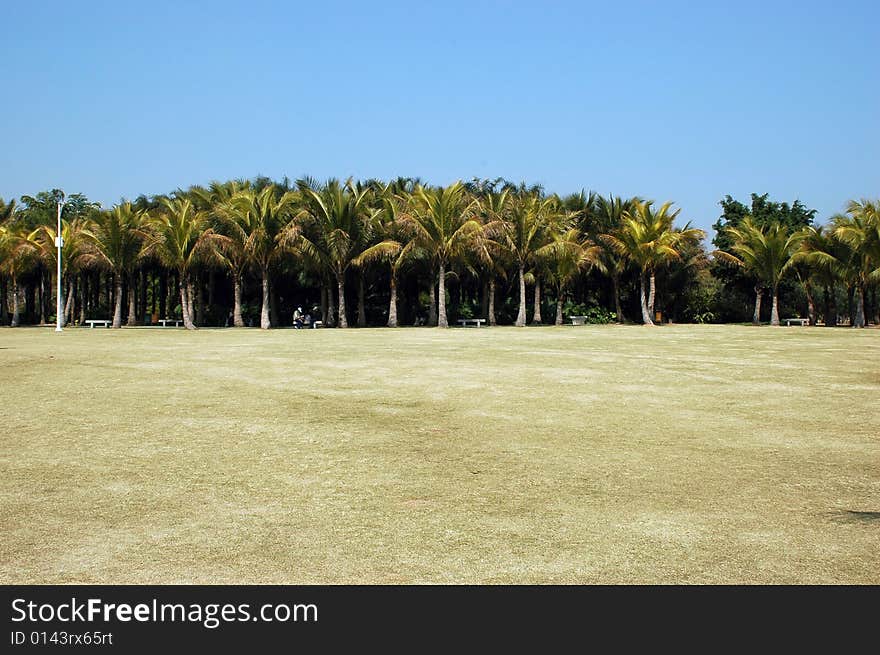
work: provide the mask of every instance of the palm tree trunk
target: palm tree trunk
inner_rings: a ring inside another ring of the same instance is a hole
[[[390,279],[390,299],[387,326],[393,328],[398,326],[397,317],[397,282],[395,273],[392,271]]]
[[[73,310],[74,288],[74,279],[71,275],[68,280],[67,291],[67,295],[65,301],[65,305],[62,316],[62,322],[61,320],[62,327],[66,326],[70,319]]]
[[[532,320],[533,324],[542,324],[541,307],[541,299],[540,282],[536,278],[534,289],[534,303],[533,318]]]
[[[112,328],[121,328],[122,324],[123,287],[123,276],[120,272],[116,274],[114,274],[115,290],[114,314],[112,324]]]
[[[807,280],[804,284],[804,288],[808,303],[808,312],[809,324],[814,327],[817,323],[817,311],[812,292],[812,286]]]
[[[261,329],[267,329],[271,328],[270,311],[270,306],[269,272],[268,267],[263,267],[262,272],[262,297],[261,318],[260,325]]]
[[[640,276],[640,302],[643,324],[653,326],[654,324],[648,309],[647,300],[647,275],[643,272]]]
[[[441,261],[439,268],[438,306],[438,327],[443,328],[448,328],[448,324],[446,306],[445,281],[445,263]]]
[[[135,273],[131,273],[129,276],[128,303],[128,315],[126,324],[129,326],[133,326],[137,325],[137,287],[136,289],[137,278]]]
[[[855,319],[853,322],[853,327],[864,328],[866,324],[865,317],[865,307],[864,286],[860,283],[855,290]]]
[[[325,324],[330,327],[335,326],[337,317],[334,297],[335,295],[329,281],[328,280],[327,289],[328,313],[328,320]]]
[[[84,326],[86,318],[87,306],[89,302],[90,294],[89,278],[88,274],[82,273],[80,274],[79,295],[79,300],[78,304],[79,312],[79,324]]]
[[[656,296],[655,289],[656,288],[655,281],[655,273],[652,268],[649,278],[649,285],[648,308],[649,314],[653,320],[655,316],[655,300]]]
[[[519,278],[519,282],[520,298],[518,314],[514,326],[521,327],[525,326],[526,320],[526,292],[524,274],[524,266],[520,263],[518,272]]]
[[[358,327],[367,327],[366,319],[364,298],[365,294],[363,273],[361,272],[358,276],[359,281],[358,294],[357,323]]]
[[[429,301],[429,307],[428,324],[431,326],[437,326],[437,302],[435,284],[432,270],[432,275],[430,284]]]
[[[778,311],[778,285],[774,285],[772,292],[772,302],[771,315],[770,326],[780,326]]]
[[[619,280],[619,273],[615,271],[611,276],[615,306],[616,320],[617,323],[623,323],[624,318],[620,301]]]
[[[490,279],[489,286],[488,315],[488,321],[490,326],[497,326],[497,320],[495,314],[495,298],[496,284],[494,276]]]
[[[558,295],[556,303],[556,310],[555,325],[559,326],[563,324],[563,299],[564,295],[562,289],[560,289]]]
[[[233,320],[234,327],[243,327],[245,326],[241,312],[242,306],[242,277],[240,272],[236,272],[233,274],[234,284],[234,297]]]
[[[188,277],[184,272],[179,275],[179,285],[181,301],[182,315],[185,328],[189,330],[194,330],[195,326],[192,319],[192,305],[190,296],[191,290],[191,284]]]
[[[340,273],[342,274],[337,273],[338,305],[338,312],[339,316],[338,325],[339,328],[348,328],[345,300],[345,273]]]
[[[201,324],[201,307],[202,303],[200,298],[198,298],[195,290],[197,286],[201,291],[201,285],[198,284],[198,279],[194,285],[191,277],[187,274],[187,296],[190,318],[195,327],[199,327]]]
[[[829,285],[825,285],[824,290],[824,304],[825,308],[824,317],[824,323],[826,327],[835,327],[837,323],[837,310],[833,292]]]
[[[16,278],[13,277],[12,282],[12,312],[11,327],[18,327],[20,324],[20,290]]]
[[[760,316],[763,293],[763,287],[755,285],[754,289],[756,294],[755,299],[754,309],[752,322],[755,326],[760,324]]]

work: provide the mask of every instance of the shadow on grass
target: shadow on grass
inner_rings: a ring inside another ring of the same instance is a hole
[[[831,517],[839,522],[873,523],[876,522],[880,523],[880,511],[841,510],[830,512]]]

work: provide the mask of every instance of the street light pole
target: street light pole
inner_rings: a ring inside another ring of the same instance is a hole
[[[62,332],[63,305],[62,292],[62,249],[63,245],[61,215],[64,201],[59,199],[57,206],[57,225],[56,240],[57,254],[57,290],[56,325],[55,332]]]

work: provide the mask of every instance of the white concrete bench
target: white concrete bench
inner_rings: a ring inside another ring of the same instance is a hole
[[[458,319],[458,323],[463,327],[467,327],[469,325],[473,325],[476,327],[482,327],[482,324],[486,322],[486,319],[478,318],[472,318],[470,319]]]
[[[174,323],[174,327],[178,327],[181,325],[182,321],[178,319],[162,319],[157,321],[162,327],[166,327],[170,324]]]
[[[585,325],[587,317],[585,316],[576,316],[572,315],[574,316],[570,316],[571,324],[574,325]]]
[[[314,329],[318,328],[323,327],[323,323],[321,320],[317,320],[312,322],[311,327]]]
[[[109,328],[111,321],[109,320],[97,319],[99,320],[86,320],[85,323],[88,324],[90,329],[94,329],[96,324],[103,326],[101,327]]]
[[[798,325],[803,326],[809,325],[809,318],[788,318],[784,319],[786,326],[790,326],[794,323],[800,324]]]

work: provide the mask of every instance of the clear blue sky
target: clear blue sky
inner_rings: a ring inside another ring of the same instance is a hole
[[[849,197],[880,197],[880,3],[873,1],[594,2],[202,2],[40,2],[5,0],[3,10],[0,196],[8,198],[57,186],[105,203],[218,179],[255,176],[378,177],[413,175],[437,184],[478,176],[537,182],[558,193],[586,190],[676,201],[684,218],[706,229],[719,215],[718,200],[728,193],[745,201],[752,190],[788,201],[799,198],[824,218],[841,209]]]

